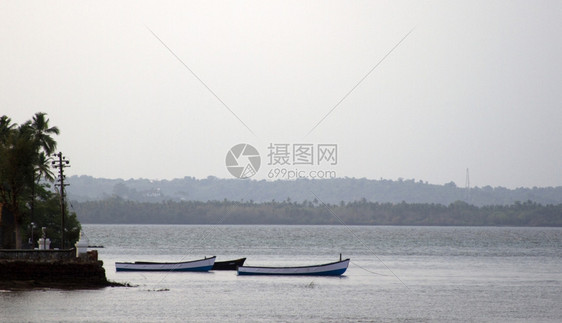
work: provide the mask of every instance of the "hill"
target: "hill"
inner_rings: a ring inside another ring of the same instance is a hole
[[[457,201],[462,201],[475,206],[496,205],[511,205],[517,202],[529,201],[543,205],[562,204],[562,187],[526,188],[509,189],[502,187],[473,187],[468,190],[451,182],[444,185],[437,185],[415,180],[377,180],[349,178],[328,179],[322,180],[266,181],[231,179],[219,179],[215,177],[208,177],[204,179],[196,179],[192,177],[170,180],[128,179],[130,180],[96,178],[89,176],[71,176],[66,181],[71,185],[67,189],[69,200],[79,202],[103,200],[114,197],[140,202],[185,201],[246,201],[258,203],[277,201],[291,201],[300,203],[320,199],[323,203],[337,204],[364,200],[375,203],[422,203],[448,205]]]

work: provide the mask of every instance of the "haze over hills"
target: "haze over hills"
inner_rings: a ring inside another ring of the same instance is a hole
[[[192,177],[170,180],[128,179],[130,180],[97,178],[89,176],[71,176],[66,181],[71,185],[66,189],[70,200],[79,202],[101,200],[117,196],[123,199],[142,202],[181,201],[252,201],[256,203],[287,200],[297,202],[320,200],[325,203],[337,204],[343,202],[364,201],[384,203],[423,203],[448,205],[457,201],[461,201],[478,206],[491,205],[508,205],[518,202],[530,201],[545,205],[562,203],[562,186],[508,189],[501,187],[459,187],[453,182],[442,185],[438,185],[416,180],[375,180],[351,178],[344,178],[320,180],[266,181],[231,179],[221,179],[211,176],[204,179],[196,179]]]

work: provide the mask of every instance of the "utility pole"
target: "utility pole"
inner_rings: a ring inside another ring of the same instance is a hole
[[[466,178],[465,183],[466,197],[467,203],[470,203],[470,181],[469,174],[469,170],[467,167],[466,172]]]
[[[60,151],[59,153],[54,155],[54,157],[58,157],[58,161],[56,158],[53,162],[52,160],[52,165],[59,170],[58,182],[54,185],[57,187],[60,187],[60,195],[61,217],[61,250],[65,248],[64,242],[65,236],[65,186],[70,185],[64,183],[65,177],[64,172],[64,168],[70,167],[69,162],[65,158]]]

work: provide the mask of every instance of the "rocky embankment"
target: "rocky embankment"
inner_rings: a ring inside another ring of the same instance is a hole
[[[98,260],[97,250],[93,250],[81,255],[78,257],[45,256],[38,253],[29,253],[21,252],[16,256],[12,255],[0,258],[0,289],[54,288],[77,289],[98,288],[112,286],[125,286],[122,284],[108,281],[105,274],[102,261]]]

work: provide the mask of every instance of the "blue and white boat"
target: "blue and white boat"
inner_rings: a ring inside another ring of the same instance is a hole
[[[190,261],[178,262],[144,262],[140,261],[136,262],[115,262],[116,271],[181,271],[204,272],[210,271],[216,261],[216,256],[213,257]]]
[[[238,275],[291,275],[295,276],[299,275],[310,276],[341,276],[346,271],[350,261],[349,257],[348,259],[342,260],[336,262],[318,265],[294,267],[269,267],[247,266],[242,266],[238,267]]]

